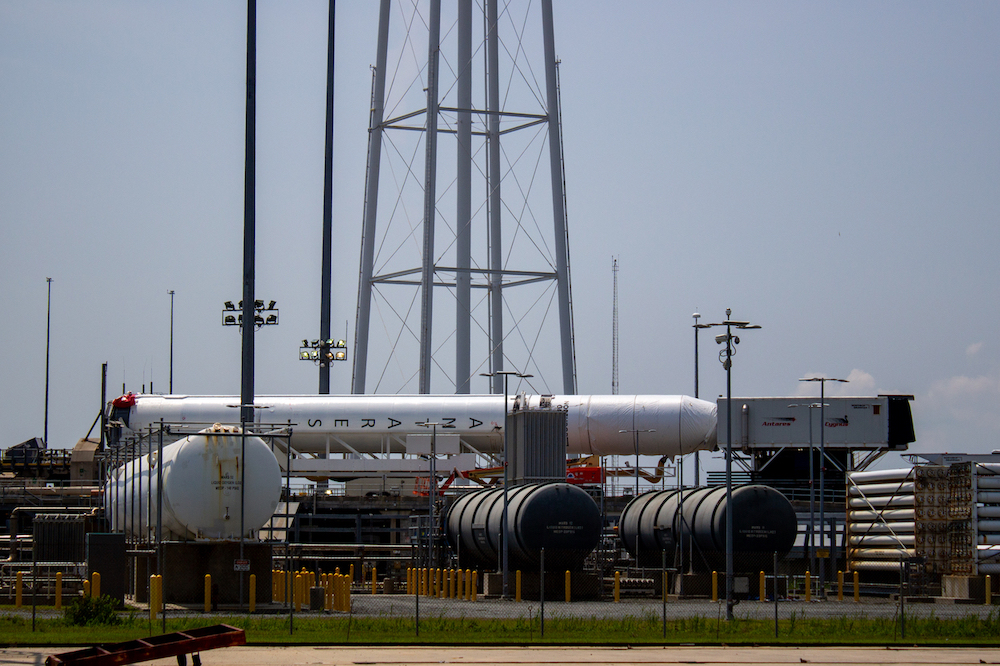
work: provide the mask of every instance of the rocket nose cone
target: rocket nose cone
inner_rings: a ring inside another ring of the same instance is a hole
[[[683,441],[691,446],[691,450],[711,450],[717,446],[717,404],[695,398],[685,397],[682,405],[681,416],[681,429],[684,434]]]

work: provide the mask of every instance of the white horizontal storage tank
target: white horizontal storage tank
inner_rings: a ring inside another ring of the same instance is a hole
[[[282,477],[278,464],[268,445],[257,436],[241,436],[239,429],[217,425],[164,446],[162,450],[162,495],[158,494],[158,456],[155,450],[116,469],[105,487],[105,507],[113,529],[148,538],[154,537],[157,523],[157,497],[162,496],[162,518],[163,538],[167,540],[221,539],[240,539],[242,503],[244,536],[251,537],[273,514],[280,498]],[[246,493],[241,492],[241,473],[245,475]]]
[[[429,419],[440,423],[438,435],[458,435],[468,449],[484,453],[497,453],[503,449],[504,397],[495,395],[355,395],[339,396],[256,396],[255,424],[292,425],[291,446],[302,453],[359,453],[404,454],[407,435],[428,435],[428,429],[415,424]],[[635,437],[632,431],[643,431],[637,440],[640,455],[674,456],[716,447],[716,404],[682,395],[526,396],[509,396],[509,408],[567,410],[568,434],[567,453],[573,455],[634,455]],[[190,425],[239,422],[238,398],[225,396],[129,395],[113,401],[112,418],[134,433],[157,427],[161,423]]]

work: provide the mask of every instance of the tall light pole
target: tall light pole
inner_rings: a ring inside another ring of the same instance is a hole
[[[48,448],[48,418],[49,396],[49,359],[50,341],[51,288],[52,278],[46,277],[48,294],[47,301],[46,351],[45,380],[44,413],[44,427],[43,438],[45,447]]]
[[[430,500],[429,505],[428,559],[428,567],[433,570],[435,565],[436,558],[435,557],[434,542],[436,531],[436,503],[437,495],[436,472],[436,427],[444,424],[440,422],[422,421],[415,424],[424,427],[432,427],[432,432],[429,462],[429,483],[428,487]]]
[[[719,358],[726,372],[727,394],[727,431],[725,455],[726,509],[725,529],[726,533],[726,616],[728,621],[733,620],[733,539],[732,482],[732,433],[731,376],[732,358],[740,341],[738,336],[733,335],[732,329],[760,329],[761,327],[746,321],[731,320],[731,309],[726,309],[726,320],[718,323],[707,324],[703,327],[726,327],[726,333],[717,335],[715,339],[717,343],[727,345],[719,352]]]
[[[809,482],[809,508],[810,516],[808,530],[806,537],[808,546],[809,572],[816,573],[815,560],[815,494],[814,471],[815,467],[813,454],[814,450],[813,425],[813,410],[822,407],[817,402],[808,404],[791,404],[788,408],[808,407],[809,431],[809,448],[808,452]]]
[[[700,313],[696,312],[692,316],[694,320],[693,326],[695,335],[694,340],[694,397],[699,399],[699,329],[711,327],[711,324],[699,324],[698,321],[701,317]],[[694,487],[700,486],[700,452],[695,450],[694,457]]]
[[[638,437],[639,433],[651,433],[657,431],[654,429],[624,429],[619,431],[619,433],[634,433],[634,445],[636,461],[635,470],[635,475],[636,479],[635,486],[635,496],[638,497],[639,493],[639,456]]]
[[[530,378],[534,375],[521,373],[517,371],[499,370],[492,373],[480,373],[481,376],[494,378],[502,376],[504,385],[503,467],[504,475],[502,524],[502,564],[503,598],[509,598],[508,574],[509,564],[508,496],[509,478],[509,443],[507,422],[508,410],[508,379],[511,375],[521,378]]]
[[[830,381],[849,383],[847,379],[823,377],[812,377],[808,378],[801,378],[800,381],[819,382],[821,387],[821,397],[820,404],[821,416],[820,439],[820,500],[819,504],[820,516],[820,549],[824,549],[825,539],[824,515],[825,473],[826,462],[825,449],[825,382]],[[820,590],[825,590],[825,559],[820,568],[819,576]]]
[[[174,337],[174,300],[175,290],[169,290],[170,300],[170,336],[169,359],[169,393],[173,395],[173,383]]]

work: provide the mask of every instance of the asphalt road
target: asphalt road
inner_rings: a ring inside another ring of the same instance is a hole
[[[612,666],[668,664],[749,664],[760,666],[810,663],[827,666],[892,665],[961,665],[1000,664],[1000,651],[988,648],[912,648],[718,647],[676,646],[627,648],[555,647],[356,647],[322,646],[300,647],[270,647],[242,646],[215,650],[201,654],[203,666],[285,666],[315,664],[342,666],[352,665],[421,666],[432,664],[462,664],[466,665],[515,664],[522,666],[582,665],[599,664]],[[0,664],[16,666],[42,666],[47,655],[72,649],[0,648]],[[160,666],[176,666],[176,657],[144,663]]]

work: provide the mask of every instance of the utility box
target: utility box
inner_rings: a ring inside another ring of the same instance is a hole
[[[95,571],[101,575],[101,596],[109,596],[115,599],[121,608],[124,604],[125,589],[127,582],[128,563],[126,553],[126,542],[124,533],[91,533],[86,535],[86,557],[88,578],[92,578]]]
[[[542,409],[540,410],[525,410],[514,412],[507,417],[508,439],[506,444],[510,447],[508,462],[513,484],[539,483],[551,481],[566,482],[566,452],[568,436],[568,426],[567,411],[560,409]]]

